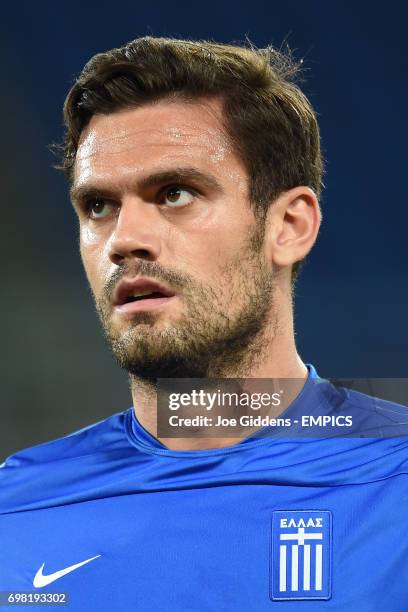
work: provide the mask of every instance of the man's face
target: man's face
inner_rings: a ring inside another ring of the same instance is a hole
[[[158,103],[93,117],[81,136],[75,164],[72,198],[79,216],[81,255],[104,329],[118,363],[135,375],[150,381],[159,377],[228,375],[239,363],[245,370],[260,351],[265,329],[272,312],[272,273],[263,251],[263,226],[255,217],[248,200],[248,178],[243,165],[234,153],[221,125],[221,106],[218,101],[186,102],[163,101]],[[146,291],[156,291],[149,297],[136,297]],[[143,284],[143,280],[159,283],[157,287]]]

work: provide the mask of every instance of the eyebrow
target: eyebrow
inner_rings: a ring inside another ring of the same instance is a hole
[[[223,193],[223,189],[219,181],[212,175],[200,171],[193,167],[178,167],[170,169],[159,171],[152,174],[137,181],[138,188],[146,189],[151,187],[158,186],[168,183],[177,183],[192,182],[218,194]],[[74,204],[84,199],[102,195],[114,195],[115,190],[110,188],[99,187],[95,185],[85,184],[77,187],[73,185],[70,191],[70,195],[71,199]]]

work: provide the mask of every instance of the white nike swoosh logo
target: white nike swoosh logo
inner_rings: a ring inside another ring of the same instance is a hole
[[[45,561],[42,565],[37,572],[34,578],[33,583],[33,587],[40,588],[46,586],[51,583],[57,580],[67,574],[92,561],[97,558],[101,556],[100,554],[79,563],[75,564],[63,569],[48,575],[43,575],[43,569],[45,565]]]

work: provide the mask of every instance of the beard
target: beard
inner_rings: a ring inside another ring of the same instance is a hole
[[[274,281],[273,274],[262,254],[264,234],[264,223],[258,222],[241,250],[221,269],[217,284],[205,285],[177,271],[164,270],[161,265],[143,260],[137,260],[116,270],[105,286],[96,306],[106,338],[117,363],[133,377],[155,385],[158,378],[205,378],[245,376],[270,345],[270,338],[264,333],[272,315],[270,333],[274,332],[277,318],[274,313],[273,291]],[[146,276],[166,283],[171,289],[180,290],[184,312],[175,323],[169,323],[164,327],[158,323],[159,314],[138,312],[125,331],[116,329],[111,319],[111,296],[119,280],[125,276]]]

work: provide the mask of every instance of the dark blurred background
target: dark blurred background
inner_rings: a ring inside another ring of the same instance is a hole
[[[404,3],[332,0],[328,2],[223,1],[200,3],[168,2],[140,3],[123,0],[119,2],[14,2],[3,6],[0,43],[2,62],[2,142],[3,160],[1,165],[3,274],[2,321],[2,386],[0,432],[0,460],[15,450],[63,435],[131,406],[126,375],[117,369],[103,341],[78,254],[76,221],[68,199],[64,177],[51,168],[54,161],[46,146],[62,139],[62,105],[67,89],[91,55],[144,35],[207,38],[223,42],[242,41],[248,36],[257,46],[290,44],[296,59],[304,58],[307,82],[302,86],[319,113],[327,170],[323,202],[324,222],[320,237],[298,284],[296,310],[297,343],[303,360],[314,363],[322,377],[408,377],[407,353],[408,341],[407,311],[408,217],[404,181],[406,158],[406,15]]]

